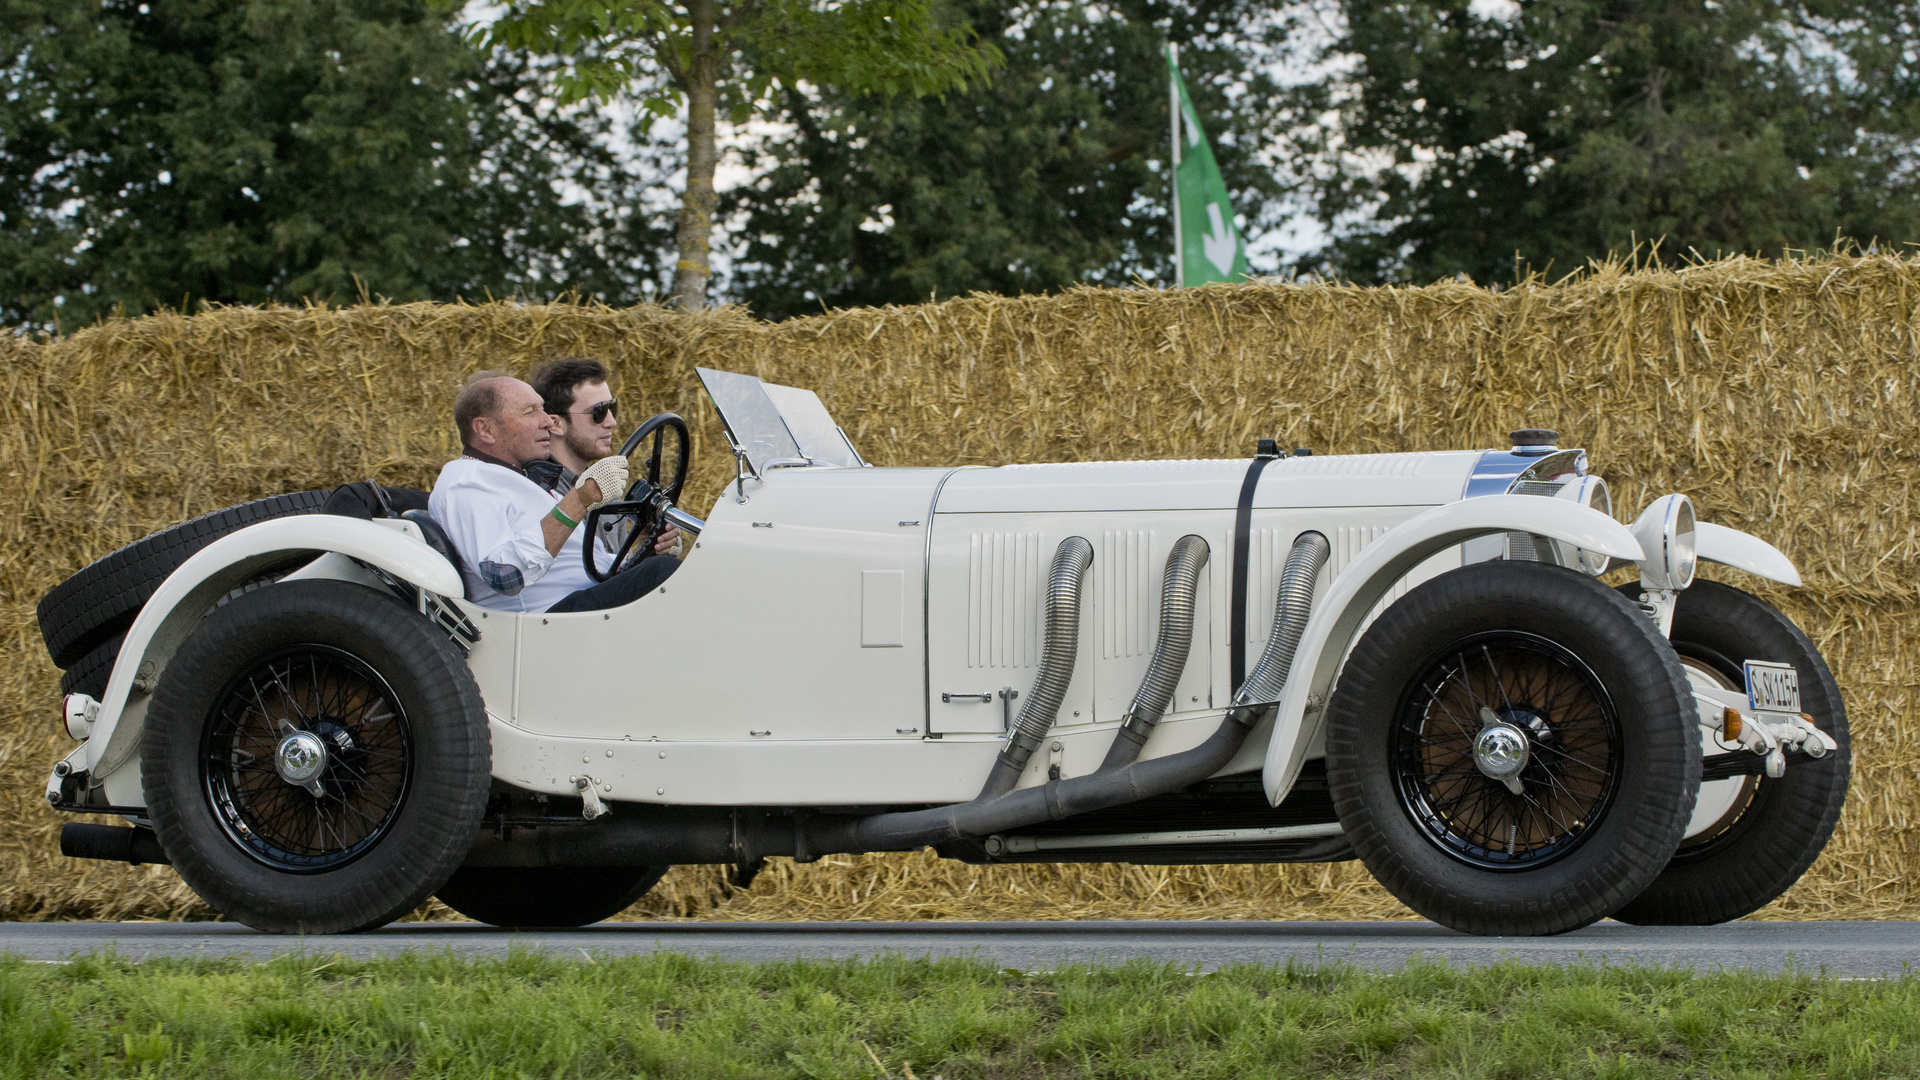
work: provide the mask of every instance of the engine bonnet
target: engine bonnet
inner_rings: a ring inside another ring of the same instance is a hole
[[[963,470],[952,475],[940,491],[935,513],[982,513],[1233,509],[1249,465],[1248,459],[1034,464]],[[1433,505],[1459,500],[1481,451],[1290,457],[1274,459],[1264,470],[1252,501],[1255,508]]]

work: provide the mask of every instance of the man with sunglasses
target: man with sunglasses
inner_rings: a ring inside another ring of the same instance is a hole
[[[572,357],[540,365],[529,380],[556,424],[556,436],[550,446],[551,460],[529,465],[529,475],[557,494],[565,494],[590,465],[614,453],[613,441],[617,430],[617,403],[608,386],[608,369],[599,361]],[[656,555],[678,554],[682,533],[669,523],[653,547]],[[621,530],[632,523],[621,519],[603,525],[610,547],[617,550]],[[614,493],[609,497],[618,498],[625,493]]]
[[[470,379],[454,403],[454,417],[462,445],[462,456],[444,466],[429,498],[428,512],[460,555],[469,600],[502,611],[541,612],[595,611],[625,605],[653,590],[680,565],[677,559],[657,556],[646,558],[600,583],[591,582],[583,566],[584,521],[589,510],[624,493],[627,483],[627,460],[610,454],[575,476],[566,492],[553,491],[529,474],[529,465],[548,458],[558,426],[531,385],[498,372],[482,372]]]

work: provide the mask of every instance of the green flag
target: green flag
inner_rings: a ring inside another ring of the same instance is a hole
[[[1175,46],[1168,44],[1167,57],[1169,65],[1176,256],[1179,285],[1188,286],[1217,281],[1245,281],[1249,273],[1244,243],[1236,228],[1226,188],[1179,72]]]

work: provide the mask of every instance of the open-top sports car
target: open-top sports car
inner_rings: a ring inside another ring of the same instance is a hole
[[[1791,561],[1762,539],[1695,520],[1685,494],[1657,498],[1627,527],[1613,519],[1607,485],[1550,431],[1521,429],[1506,449],[1332,457],[1262,445],[1251,459],[870,468],[811,392],[700,369],[734,454],[735,476],[703,522],[675,506],[688,469],[688,426],[672,413],[651,418],[625,444],[640,478],[582,526],[630,520],[621,552],[583,544],[591,575],[604,579],[672,522],[694,538],[676,575],[637,602],[609,611],[518,615],[469,603],[456,551],[413,493],[365,485],[249,503],[155,534],[80,571],[41,602],[41,630],[66,676],[65,725],[82,744],[53,768],[45,796],[59,810],[124,816],[134,827],[68,824],[61,841],[69,856],[170,863],[213,908],[261,929],[318,934],[378,927],[435,895],[474,919],[510,926],[582,925],[626,908],[675,863],[728,864],[741,883],[769,858],[920,849],[971,862],[1246,863],[1358,859],[1415,912],[1474,934],[1560,933],[1608,916],[1640,923],[1711,923],[1749,914],[1781,894],[1811,865],[1833,831],[1849,782],[1848,723],[1834,678],[1806,635],[1761,598],[1694,575],[1700,559],[1799,586]],[[1598,576],[1630,565],[1638,579],[1612,589]]]

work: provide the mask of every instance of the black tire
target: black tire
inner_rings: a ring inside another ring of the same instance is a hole
[[[1742,800],[1707,834],[1684,841],[1664,870],[1647,889],[1612,916],[1638,925],[1709,925],[1744,917],[1778,898],[1808,870],[1829,841],[1843,809],[1850,778],[1851,757],[1846,711],[1836,682],[1816,646],[1788,617],[1760,598],[1719,582],[1697,581],[1679,596],[1670,638],[1683,661],[1719,675],[1725,686],[1742,687],[1744,659],[1791,663],[1799,673],[1802,707],[1838,744],[1838,751],[1821,759],[1793,762],[1781,778],[1754,777]],[[1625,586],[1621,592],[1637,596],[1638,586]]]
[[[644,896],[665,874],[669,866],[618,866],[614,867],[462,867],[438,890],[437,897],[457,912],[477,921],[508,928],[571,928],[599,922],[620,913]]]
[[[98,700],[103,699],[127,632],[123,630],[88,653],[64,672],[60,682],[61,694],[83,693]],[[273,583],[280,577],[310,560],[311,555],[303,555],[285,564],[272,568],[244,582],[216,603],[216,607],[226,604],[236,597]]]
[[[125,631],[121,631],[109,640],[93,649],[63,673],[59,684],[62,696],[75,693],[85,694],[98,700],[104,698],[106,688],[125,636]]]
[[[181,878],[216,910],[258,929],[282,933],[340,933],[375,928],[412,910],[434,893],[462,862],[478,830],[490,785],[490,743],[483,703],[462,653],[443,632],[387,594],[340,580],[310,580],[278,584],[234,597],[196,628],[164,671],[147,715],[142,744],[143,786],[155,832]],[[318,798],[276,772],[276,746],[298,729],[325,746]]]
[[[201,516],[133,542],[83,568],[47,593],[37,607],[38,622],[48,651],[57,666],[71,668],[106,641],[124,632],[160,584],[189,557],[222,536],[265,520],[318,512],[331,492],[307,491],[256,500]]]
[[[1648,616],[1614,591],[1575,571],[1539,563],[1498,561],[1468,566],[1423,584],[1394,604],[1372,625],[1347,660],[1329,708],[1326,730],[1330,789],[1345,834],[1375,878],[1410,908],[1439,923],[1473,934],[1554,934],[1580,928],[1606,916],[1644,890],[1667,864],[1687,824],[1701,773],[1696,711],[1681,663]],[[1473,751],[1477,741],[1496,725],[1527,746],[1519,796],[1480,771]]]

